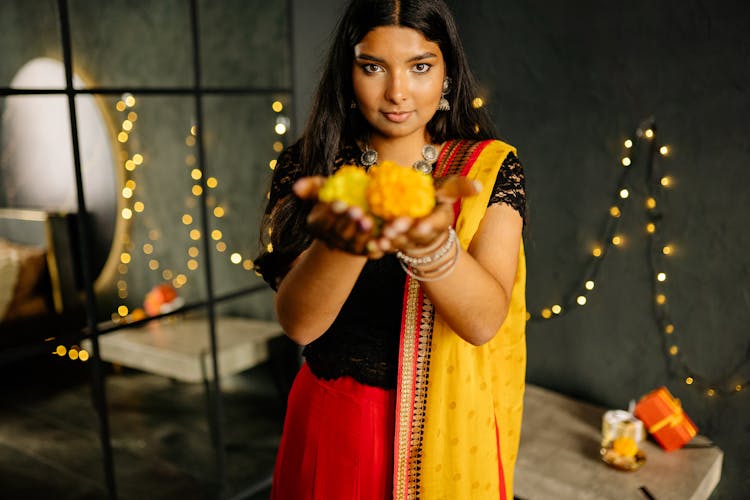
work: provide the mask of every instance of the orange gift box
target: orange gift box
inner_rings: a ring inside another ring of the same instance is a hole
[[[636,405],[634,415],[643,421],[648,431],[666,451],[672,451],[681,448],[697,434],[697,427],[684,412],[678,399],[674,398],[666,387],[660,387],[643,396]]]

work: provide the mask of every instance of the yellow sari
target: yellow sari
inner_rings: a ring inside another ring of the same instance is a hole
[[[398,500],[414,499],[431,500],[443,499],[504,500],[513,498],[513,473],[520,435],[526,360],[525,335],[526,314],[525,297],[525,258],[522,244],[508,314],[496,336],[487,344],[476,347],[463,340],[438,316],[416,280],[406,278],[397,388],[394,470],[394,498]],[[501,141],[451,141],[444,146],[435,170],[435,176],[460,174],[481,181],[483,189],[479,195],[462,200],[456,208],[457,217],[455,226],[461,246],[467,249],[486,210],[498,171],[507,154],[516,150]]]

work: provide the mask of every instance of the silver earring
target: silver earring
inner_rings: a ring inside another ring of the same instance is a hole
[[[451,84],[451,80],[448,76],[443,81],[441,97],[437,109],[440,111],[450,111],[451,107],[449,102],[446,97],[450,91]]]

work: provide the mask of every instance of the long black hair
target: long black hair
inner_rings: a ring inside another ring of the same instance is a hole
[[[492,123],[484,107],[473,107],[473,101],[478,95],[478,87],[470,70],[452,13],[442,0],[350,0],[338,24],[333,40],[301,139],[279,158],[261,231],[262,254],[255,260],[256,268],[274,288],[279,278],[285,274],[292,260],[308,246],[311,240],[305,228],[310,203],[299,200],[290,192],[291,184],[298,176],[331,175],[339,154],[346,148],[368,140],[369,126],[359,111],[350,105],[354,100],[352,73],[355,46],[373,29],[383,26],[399,26],[414,29],[440,47],[451,84],[447,98],[451,107],[450,111],[437,111],[426,127],[433,143],[441,143],[450,139],[490,139],[496,137]],[[280,165],[292,161],[296,166],[294,173],[279,171]]]

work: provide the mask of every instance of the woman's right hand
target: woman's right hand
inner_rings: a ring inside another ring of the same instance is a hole
[[[329,247],[339,249],[353,254],[366,256],[370,258],[381,258],[384,253],[374,241],[376,230],[375,220],[358,206],[347,206],[344,202],[336,201],[330,203],[318,201],[318,194],[325,180],[323,176],[302,177],[293,184],[293,191],[300,199],[316,201],[307,219],[308,228],[313,236],[326,243]]]

